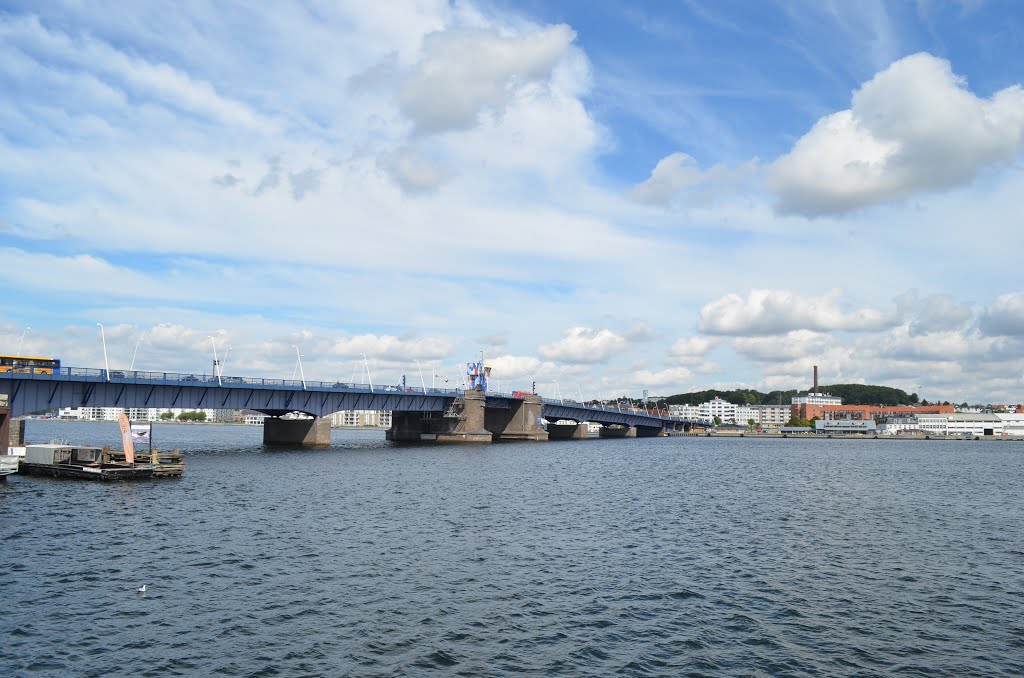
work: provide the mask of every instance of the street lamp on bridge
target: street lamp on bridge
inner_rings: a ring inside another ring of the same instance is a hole
[[[106,378],[106,382],[110,380],[109,366],[105,341],[105,336],[104,327],[100,322],[95,323],[100,327],[101,333],[101,337],[103,348],[105,368]]]
[[[21,337],[19,344],[18,351],[16,355],[21,356],[21,353],[25,336],[27,332],[32,328],[26,326],[23,331]]]
[[[301,360],[301,354],[298,347],[295,345],[291,345],[296,351],[298,366],[300,375],[302,382],[303,390],[307,389],[306,388],[306,383],[304,379],[304,374],[302,365]],[[293,376],[294,378],[294,371]]]

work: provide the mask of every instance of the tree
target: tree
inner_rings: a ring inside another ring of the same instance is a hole
[[[170,420],[174,419],[174,415],[173,413],[169,411],[165,411],[160,415],[160,419],[163,420]]]
[[[206,412],[184,412],[178,415],[178,421],[183,421],[200,422],[206,420]]]
[[[749,430],[754,430],[754,429],[756,425],[756,421],[752,418],[751,418],[747,420],[747,425]]]
[[[718,426],[722,423],[722,420],[720,416],[716,415],[713,418],[714,425],[717,427]]]

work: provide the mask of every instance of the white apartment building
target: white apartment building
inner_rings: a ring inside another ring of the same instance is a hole
[[[390,411],[367,410],[345,410],[332,413],[330,416],[331,428],[360,427],[372,427],[389,428],[391,425],[392,415]]]
[[[736,414],[737,406],[716,396],[712,401],[702,403],[698,406],[699,418],[705,421],[712,421],[717,416],[721,422],[736,422]]]
[[[669,405],[669,414],[675,417],[680,417],[683,419],[700,419],[700,410],[699,406],[693,405]]]
[[[791,417],[790,405],[747,405],[737,406],[736,415],[736,424],[746,424],[752,419],[757,426],[764,428],[775,428],[785,425]]]
[[[70,419],[86,421],[117,421],[120,412],[124,411],[130,421],[141,422],[151,422],[160,421],[164,412],[171,412],[174,418],[184,412],[205,412],[207,421],[220,421],[227,420],[222,415],[232,415],[234,411],[228,410],[177,408],[127,408],[105,407],[86,407],[72,408],[60,408],[59,415],[60,419]]]
[[[670,415],[679,417],[685,419],[694,420],[700,418],[699,406],[697,405],[681,404],[683,405],[670,405],[669,408]]]

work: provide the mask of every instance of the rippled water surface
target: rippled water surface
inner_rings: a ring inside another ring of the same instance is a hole
[[[992,676],[1024,673],[1024,443],[673,438],[426,447],[391,447],[380,432],[337,432],[327,451],[263,449],[260,428],[156,425],[156,445],[186,451],[186,476],[179,480],[107,484],[16,476],[0,488],[0,676],[24,675],[480,675],[925,675]],[[119,444],[115,425],[30,421],[28,439]]]

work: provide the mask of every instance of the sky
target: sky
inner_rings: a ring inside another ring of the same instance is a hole
[[[103,367],[105,346],[110,368],[209,373],[216,349],[228,375],[294,378],[299,361],[306,380],[455,385],[467,362],[484,354],[495,386],[569,398],[666,395],[713,388],[807,389],[817,364],[822,383],[886,384],[934,401],[1024,402],[1024,289],[1019,274],[1024,232],[1024,5],[1014,0],[686,0],[635,2],[592,0],[206,2],[0,1],[0,352],[60,357],[66,367]]]

